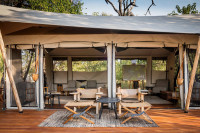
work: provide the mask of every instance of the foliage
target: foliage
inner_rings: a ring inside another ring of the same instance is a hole
[[[167,61],[165,60],[152,60],[152,69],[158,71],[166,71],[166,69]]]
[[[191,4],[193,5],[189,4],[187,6],[183,6],[181,9],[179,5],[176,5],[176,11],[172,11],[172,13],[167,14],[170,15],[176,15],[191,14],[199,14],[198,10],[196,8],[196,3]]]
[[[73,61],[72,63],[72,67],[73,71],[77,71],[88,72],[103,71],[106,71],[107,69],[107,61]]]
[[[83,3],[79,0],[1,0],[0,3],[1,4],[5,5],[12,6],[29,9],[36,10],[44,11],[61,13],[74,14],[82,14],[82,9]],[[22,50],[22,73],[23,77],[27,68],[30,57],[31,54],[29,50]],[[28,76],[29,78],[35,70],[35,61],[33,57],[31,64]],[[0,77],[2,76],[3,72],[3,63],[1,55],[0,57]],[[62,64],[59,64],[61,65],[57,68],[60,69],[66,70],[64,66],[64,68],[62,68]]]
[[[63,13],[72,14],[84,14],[82,13],[82,9],[83,3],[79,0],[46,0],[12,0],[8,1],[6,0],[2,0],[1,4],[23,8],[27,8],[28,9],[44,11],[51,12]]]
[[[84,4],[79,1],[75,2],[72,3],[71,1],[67,0],[28,0],[29,6],[30,4],[30,9],[43,11],[54,12],[60,13],[75,14],[82,14],[82,5]],[[26,5],[25,8],[27,7]]]
[[[58,61],[60,60],[54,60],[53,63],[53,71],[67,71],[67,60]]]
[[[93,12],[92,15],[95,16],[114,16],[112,14],[108,14],[104,12],[101,13],[101,14],[98,12]]]
[[[24,77],[26,71],[28,66],[28,64],[30,60],[31,56],[31,52],[34,52],[32,51],[27,50],[23,50],[21,51],[22,59],[22,76]],[[31,77],[31,76],[35,71],[35,62],[34,57],[35,59],[35,55],[34,53],[32,58],[30,67],[29,72],[27,77]]]

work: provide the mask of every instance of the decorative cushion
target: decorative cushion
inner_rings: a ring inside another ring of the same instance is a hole
[[[76,87],[79,88],[86,88],[87,82],[88,81],[83,81],[79,82],[81,81],[76,81]]]

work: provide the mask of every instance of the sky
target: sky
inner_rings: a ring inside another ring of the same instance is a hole
[[[156,6],[153,6],[150,11],[151,11],[151,16],[161,16],[166,15],[174,10],[175,10],[176,5],[179,5],[180,7],[185,6],[187,6],[187,4],[197,3],[197,9],[200,13],[200,0],[154,0]],[[100,14],[103,12],[117,16],[117,14],[113,9],[110,4],[106,4],[105,0],[81,0],[84,4],[83,9],[83,13],[88,15],[92,15],[93,12],[99,12]],[[151,0],[136,0],[136,5],[139,7],[133,7],[135,8],[131,11],[137,16],[144,16],[144,15],[146,12],[151,3]],[[116,6],[118,0],[111,0]],[[149,14],[148,15],[149,17]]]

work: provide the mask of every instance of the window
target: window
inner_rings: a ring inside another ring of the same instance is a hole
[[[160,59],[152,58],[152,70],[159,71],[166,71],[167,61],[167,59],[166,58]]]
[[[147,65],[147,60],[145,59],[116,59],[116,80],[117,84],[123,88],[131,88],[131,86],[132,86],[130,81],[123,81],[123,77],[122,68],[123,65],[130,65],[134,64],[139,65]],[[143,82],[145,83],[147,82],[145,81]],[[142,82],[140,83],[141,85],[142,83]]]
[[[53,71],[67,71],[67,60],[53,60]]]
[[[106,71],[107,69],[107,61],[73,61],[72,63],[72,67],[73,71],[86,72],[91,72],[102,71]]]

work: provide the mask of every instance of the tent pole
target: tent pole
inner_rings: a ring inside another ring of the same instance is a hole
[[[196,51],[196,53],[193,66],[190,79],[188,92],[187,97],[185,109],[185,113],[188,113],[189,109],[190,102],[191,98],[192,91],[195,78],[197,68],[199,59],[200,49],[200,37],[199,35],[198,45]]]
[[[179,56],[180,70],[180,78],[183,79],[183,69],[181,69],[181,65],[183,60],[183,51],[184,53],[183,49],[183,45],[181,45],[183,44],[179,45]],[[184,100],[183,96],[184,98],[183,89],[183,84],[179,86],[180,95],[181,105],[181,109],[184,109]]]
[[[43,81],[43,77],[44,79],[43,75],[44,77],[43,68],[43,47],[41,44],[39,47],[39,100],[40,104],[39,102],[40,108],[42,111],[44,108],[44,99],[43,96],[44,98],[43,93],[43,86],[44,88]]]
[[[185,50],[184,59],[184,68],[183,66],[184,70],[184,104],[186,104],[186,102],[188,91],[188,84],[189,86],[188,81],[189,78],[188,73],[188,61],[187,63],[188,58],[187,53],[187,49],[185,45],[185,49],[184,52]]]
[[[5,65],[6,71],[7,71],[9,80],[10,80],[11,86],[14,96],[19,112],[19,113],[23,113],[23,111],[19,97],[17,89],[15,83],[12,73],[10,69],[10,67],[8,63],[7,56],[6,58],[5,46],[3,40],[3,38],[0,30],[0,47],[2,55],[3,60]]]

